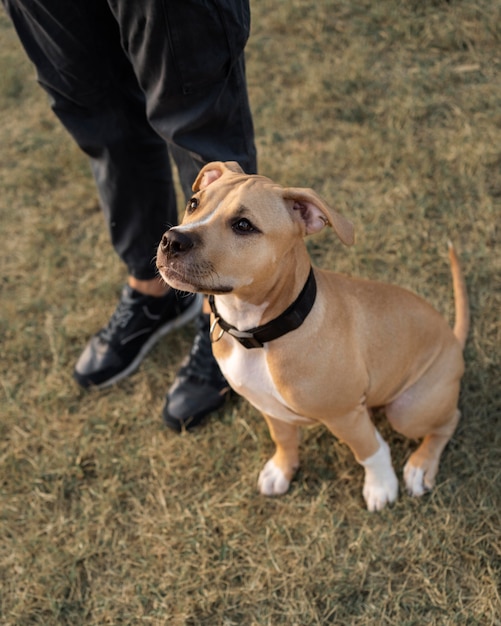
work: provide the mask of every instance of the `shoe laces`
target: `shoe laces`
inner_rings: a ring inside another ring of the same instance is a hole
[[[106,327],[102,329],[98,334],[103,341],[107,343],[111,343],[115,336],[118,329],[124,329],[134,316],[133,303],[129,298],[123,298],[122,296]]]
[[[209,332],[210,323],[208,314],[201,314],[198,323],[198,331],[194,339],[192,347],[186,363],[182,368],[182,373],[186,376],[198,379],[204,381],[212,381],[215,377],[223,379],[218,366],[213,356]]]

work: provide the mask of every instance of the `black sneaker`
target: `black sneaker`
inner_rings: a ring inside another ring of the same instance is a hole
[[[198,330],[190,353],[183,363],[172,386],[167,394],[163,414],[163,418],[167,426],[178,432],[191,429],[200,423],[205,416],[220,407],[224,402],[229,386],[221,372],[212,352],[209,332],[210,324],[210,316],[206,314],[201,314],[198,319]]]
[[[92,337],[77,362],[74,372],[74,377],[81,386],[103,388],[118,382],[133,372],[139,365],[146,354],[163,335],[187,323],[200,311],[203,298],[192,294],[185,294],[170,290],[163,298],[144,295],[125,284],[118,305],[107,326]]]

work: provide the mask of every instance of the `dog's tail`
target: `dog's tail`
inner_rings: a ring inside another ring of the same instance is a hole
[[[449,253],[449,258],[453,282],[453,286],[455,305],[455,323],[453,332],[463,348],[464,348],[466,341],[470,324],[470,314],[467,290],[464,278],[457,255],[453,246],[452,242],[448,241]]]

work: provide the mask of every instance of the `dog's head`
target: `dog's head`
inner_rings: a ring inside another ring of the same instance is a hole
[[[206,165],[200,172],[193,186],[193,196],[188,202],[182,224],[165,232],[157,250],[157,266],[163,279],[174,288],[189,291],[218,294],[234,292],[272,276],[284,262],[294,262],[298,247],[304,236],[315,233],[330,225],[344,244],[351,245],[354,240],[353,224],[328,206],[312,189],[284,188],[265,177],[245,174],[236,162],[214,162]]]

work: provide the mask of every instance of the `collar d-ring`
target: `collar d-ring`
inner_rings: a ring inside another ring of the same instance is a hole
[[[220,331],[220,333],[215,340],[213,336],[216,326],[217,326],[219,321],[219,317],[216,316],[213,321],[210,328],[209,334],[211,343],[215,343],[219,341],[222,337],[225,331],[221,327]]]

